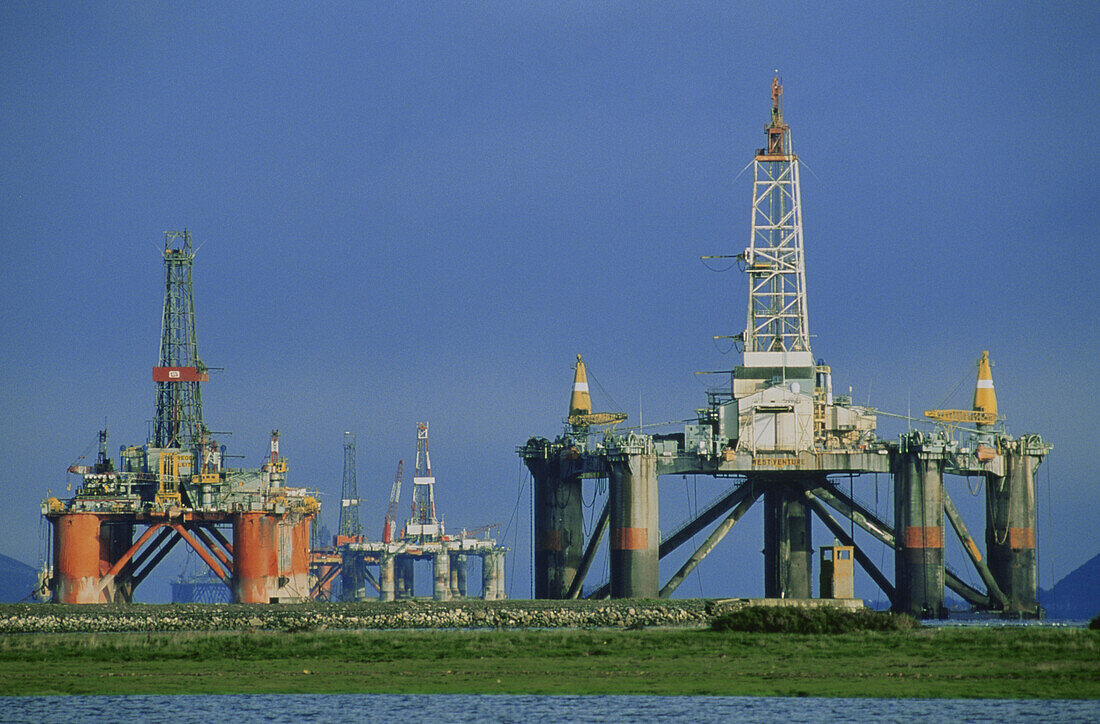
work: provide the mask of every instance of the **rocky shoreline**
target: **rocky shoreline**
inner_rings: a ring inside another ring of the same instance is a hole
[[[235,604],[192,604],[72,606],[43,604],[0,605],[0,634],[201,631],[275,631],[290,632],[332,630],[596,628],[700,627],[710,624],[712,604],[702,599],[668,601],[654,600],[577,601],[484,601],[471,599],[444,603],[416,600],[387,603],[371,602],[356,603],[247,605]]]

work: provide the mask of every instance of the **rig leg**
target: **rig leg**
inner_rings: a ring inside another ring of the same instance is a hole
[[[785,483],[776,481],[764,482],[764,526],[765,596],[769,598],[812,598],[813,557],[811,512],[800,491]]]
[[[482,554],[482,598],[485,600],[496,600],[495,567],[497,562],[495,557],[491,551]]]
[[[1035,472],[1039,458],[1020,452],[1013,443],[1004,452],[1006,471],[1005,477],[988,476],[986,487],[986,544],[990,571],[1007,600],[1003,613],[1012,616],[1034,617],[1040,615],[1037,599],[1037,571],[1035,551]]]
[[[103,522],[100,527],[101,549],[101,560],[107,564],[109,568],[122,558],[133,544],[133,522]],[[104,593],[110,603],[132,603],[134,583],[131,576],[125,570],[104,588]]]
[[[345,546],[341,548],[341,600],[346,601],[364,600],[365,596],[365,582],[363,557],[361,552],[350,550]]]
[[[53,601],[61,603],[132,603],[133,586],[132,569],[125,567],[115,575],[107,575],[130,550],[133,539],[133,523],[104,521],[101,515],[93,513],[68,513],[53,519],[54,563]]]
[[[489,555],[494,561],[492,572],[492,584],[495,591],[494,600],[503,600],[507,599],[507,594],[505,586],[505,554],[504,550],[491,551]]]
[[[462,598],[466,597],[467,585],[467,554],[455,553],[450,555],[451,594],[453,598]]]
[[[384,602],[395,601],[395,558],[389,555],[383,554],[380,563],[380,600]]]
[[[562,477],[558,472],[560,466],[557,460],[541,462],[532,466],[535,501],[535,598],[566,599],[581,562],[584,546],[582,488],[582,479],[578,476]]]
[[[53,524],[53,555],[54,559],[53,600],[59,603],[94,603],[107,602],[101,597],[98,587],[101,571],[100,517],[91,513],[71,513],[55,517]]]
[[[396,588],[396,599],[403,599],[412,598],[414,595],[415,573],[415,559],[402,555],[395,556]]]
[[[657,598],[659,589],[658,571],[659,555],[658,508],[658,480],[655,454],[627,453],[609,457],[610,469],[609,489],[610,501],[610,550],[611,598]]]
[[[433,563],[434,579],[433,598],[437,601],[447,601],[451,600],[450,576],[450,555],[444,546],[434,557]]]
[[[279,562],[277,552],[277,532],[278,520],[269,514],[261,512],[238,513],[233,519],[233,548],[234,552],[233,597],[235,603],[267,603],[277,600]]]
[[[943,481],[944,455],[942,446],[924,444],[918,433],[903,436],[901,449],[895,462],[894,480],[895,492],[895,574],[898,611],[922,618],[946,618],[944,602],[945,569],[944,564]]]
[[[280,602],[303,602],[309,599],[309,517],[289,516],[280,518],[278,524],[278,550],[279,572],[277,597]]]

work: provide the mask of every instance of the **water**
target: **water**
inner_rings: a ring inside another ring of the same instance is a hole
[[[941,628],[967,627],[978,628],[1018,628],[1022,627],[1045,628],[1072,628],[1083,629],[1088,627],[1090,621],[1085,619],[1045,619],[1041,620],[1027,619],[1016,620],[995,618],[986,616],[970,617],[964,615],[941,620],[937,619],[930,619],[922,621],[922,626]]]
[[[861,699],[746,697],[418,695],[266,695],[182,696],[89,696],[0,698],[0,720],[11,724],[74,721],[84,723],[129,721],[186,723],[232,720],[237,724],[253,722],[348,721],[514,722],[547,721],[593,722],[616,721],[643,722],[658,720],[687,721],[699,724],[714,722],[832,721],[889,723],[914,721],[941,722],[987,722],[1001,724],[1007,721],[1064,722],[1100,722],[1100,701],[1053,700]]]

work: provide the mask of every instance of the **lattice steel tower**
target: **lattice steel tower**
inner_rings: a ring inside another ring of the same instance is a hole
[[[349,432],[344,432],[344,463],[341,508],[338,531],[338,536],[358,538],[362,533],[362,529],[359,511],[359,500],[357,492],[357,465],[355,436]]]
[[[434,498],[434,487],[435,479],[432,473],[428,442],[428,422],[422,422],[417,424],[417,449],[413,490],[412,515],[406,527],[406,534],[411,537],[432,538],[443,535],[444,530],[442,522],[437,519]]]
[[[159,448],[176,447],[195,452],[195,460],[202,460],[202,447],[208,432],[203,422],[201,388],[201,382],[208,380],[207,369],[198,356],[192,287],[192,273],[194,254],[190,232],[186,230],[166,232],[164,249],[165,285],[159,364],[152,372],[156,386],[156,403],[152,445]]]
[[[807,309],[798,159],[791,147],[789,128],[782,116],[782,86],[777,76],[773,79],[771,120],[766,128],[767,146],[758,150],[754,160],[753,206],[752,211],[750,245],[743,254],[750,282],[747,326],[742,336],[745,352],[810,352]]]

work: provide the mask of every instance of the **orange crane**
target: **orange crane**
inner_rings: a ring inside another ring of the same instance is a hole
[[[394,481],[392,485],[388,509],[385,518],[382,542],[388,543],[393,541],[395,529],[395,517],[399,501],[403,472],[403,466],[404,462],[402,458],[399,463]]]

